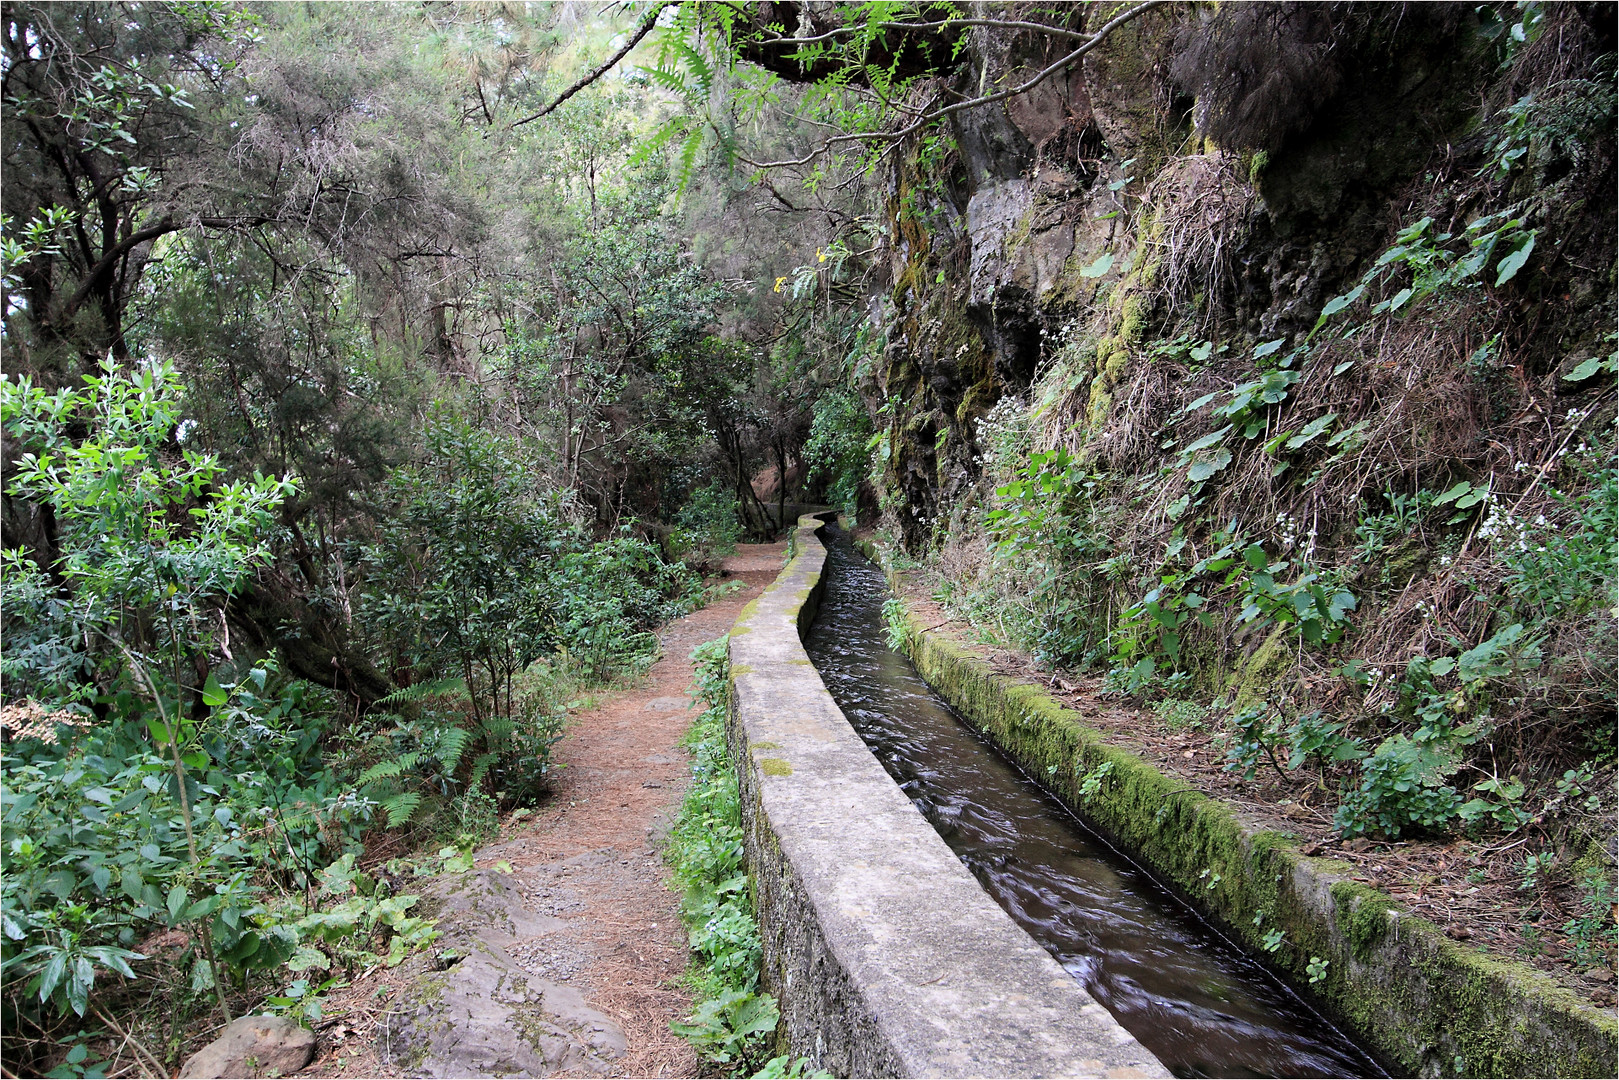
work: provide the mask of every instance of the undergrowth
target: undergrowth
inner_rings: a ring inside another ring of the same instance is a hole
[[[1579,860],[1613,836],[1619,487],[1614,461],[1616,347],[1611,276],[1573,274],[1568,251],[1597,221],[1582,192],[1611,188],[1613,54],[1585,55],[1593,83],[1535,67],[1533,44],[1503,60],[1501,81],[1457,157],[1413,184],[1379,237],[1344,231],[1341,267],[1310,271],[1322,299],[1304,320],[1257,321],[1240,309],[1185,304],[1193,282],[1230,272],[1186,238],[1246,222],[1247,197],[1232,200],[1234,219],[1188,223],[1175,215],[1216,213],[1217,202],[1160,198],[1140,239],[1167,248],[1097,301],[1093,323],[1054,306],[1041,371],[979,419],[971,436],[982,479],[953,512],[979,511],[984,539],[960,537],[929,557],[938,601],[990,643],[1024,651],[1049,668],[1101,673],[1105,690],[1155,708],[1167,729],[1208,728],[1220,739],[1228,769],[1253,789],[1321,790],[1343,838],[1461,837],[1545,849],[1535,876],[1581,917],[1568,922],[1566,948],[1575,967],[1599,965],[1592,911],[1612,911],[1613,863],[1586,870]],[[1187,171],[1215,167],[1209,154],[1173,159],[1159,187],[1175,190]],[[1551,108],[1576,94],[1579,109]]]
[[[688,978],[697,995],[693,1015],[670,1027],[693,1044],[703,1060],[733,1076],[788,1077],[829,1075],[806,1070],[805,1060],[780,1056],[764,1060],[781,1015],[776,1000],[759,988],[762,952],[744,855],[738,784],[726,742],[725,726],[729,700],[728,636],[698,646],[691,654],[696,663],[693,698],[705,706],[682,743],[693,753],[692,778],[664,851],[682,895],[681,908],[693,955]]]

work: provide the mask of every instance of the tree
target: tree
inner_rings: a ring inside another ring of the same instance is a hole
[[[4,74],[0,77],[7,113],[2,161],[7,178],[2,200],[7,230],[33,230],[34,245],[8,253],[7,277],[0,306],[7,316],[7,345],[26,349],[40,369],[72,370],[77,357],[129,356],[124,314],[156,239],[188,227],[239,228],[258,223],[263,216],[221,209],[217,194],[198,176],[198,166],[220,149],[210,118],[235,82],[237,67],[254,34],[257,18],[223,3],[155,5],[21,3],[8,5],[4,22]],[[11,314],[23,310],[31,334],[19,339]]]

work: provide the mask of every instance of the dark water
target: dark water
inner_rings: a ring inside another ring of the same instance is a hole
[[[1275,978],[1108,845],[968,727],[917,675],[907,659],[887,647],[881,610],[887,591],[881,572],[854,550],[842,530],[828,529],[828,583],[806,647],[834,698],[884,766],[995,899],[1143,1044],[1179,1077],[1361,1077],[1386,1075],[1370,1057]]]

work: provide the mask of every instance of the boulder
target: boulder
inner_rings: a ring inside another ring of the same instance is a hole
[[[179,1074],[183,1078],[249,1078],[289,1076],[304,1068],[315,1054],[316,1035],[291,1019],[269,1015],[241,1017],[228,1025],[219,1037],[188,1059]]]

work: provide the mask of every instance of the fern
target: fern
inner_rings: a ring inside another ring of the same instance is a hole
[[[474,759],[467,787],[468,792],[478,790],[489,770],[499,759],[500,755],[495,752],[487,752]]]
[[[419,683],[398,689],[376,701],[373,706],[384,706],[396,704],[417,702],[428,698],[447,695],[452,693],[465,692],[465,682],[463,678],[455,677]]]
[[[471,733],[465,729],[453,726],[440,729],[436,756],[442,766],[443,772],[447,775],[453,773],[471,737]]]
[[[388,761],[381,762],[367,769],[357,781],[357,787],[366,787],[379,780],[398,777],[418,766],[424,755],[418,751],[413,751]]]
[[[422,801],[422,794],[414,792],[402,792],[391,796],[381,801],[381,805],[387,816],[387,828],[397,828],[407,823],[414,812]]]
[[[503,748],[517,728],[516,721],[508,717],[487,717],[484,722],[484,735],[485,745],[491,749]]]

